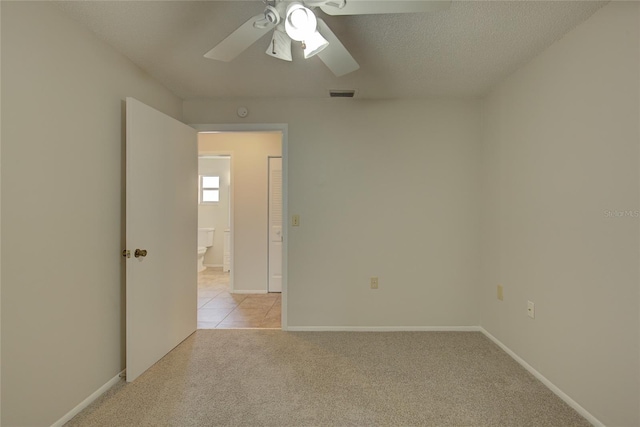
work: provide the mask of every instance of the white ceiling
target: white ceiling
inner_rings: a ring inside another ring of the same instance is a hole
[[[316,9],[361,66],[360,70],[339,78],[334,76],[317,57],[304,60],[300,49],[294,49],[294,62],[285,62],[264,54],[271,37],[269,33],[228,64],[204,58],[204,54],[248,19],[265,9],[261,0],[211,1],[153,1],[80,1],[56,2],[63,10],[117,49],[183,99],[213,97],[327,97],[329,89],[356,89],[359,98],[408,98],[442,96],[467,97],[483,96],[493,86],[590,16],[607,2],[586,1],[454,1],[448,10],[431,13],[353,16],[326,16]]]

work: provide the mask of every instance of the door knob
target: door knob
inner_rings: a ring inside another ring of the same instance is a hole
[[[134,256],[137,258],[142,257],[146,257],[147,253],[147,250],[142,249],[136,249],[134,253]]]

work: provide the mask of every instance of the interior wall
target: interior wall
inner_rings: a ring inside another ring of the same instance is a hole
[[[481,292],[482,326],[607,426],[639,426],[639,391],[639,219],[639,77],[640,73],[639,6],[637,2],[612,2],[497,87],[485,101],[483,167],[483,278]],[[535,302],[535,319],[527,318],[527,301]],[[496,285],[504,286],[504,301],[497,301]]]
[[[479,310],[476,299],[479,268],[478,253],[479,104],[474,101],[425,101],[320,99],[249,99],[185,100],[184,113],[186,123],[288,123],[288,213],[301,215],[301,226],[293,228],[288,220],[288,327],[422,327],[479,325]],[[241,105],[249,108],[249,117],[240,120],[235,110]],[[369,281],[372,276],[379,277],[379,289],[371,291]]]
[[[198,140],[199,152],[203,154],[212,153],[231,153],[232,193],[232,255],[233,292],[267,292],[268,281],[268,156],[282,156],[282,134],[278,132],[264,133],[260,132],[250,133],[199,133]]]
[[[46,2],[1,2],[2,96],[2,213],[2,277],[2,424],[8,426],[50,426],[124,368],[124,292],[122,250],[123,211],[124,97],[132,96],[176,118],[181,117],[181,101],[124,57]]]
[[[1,243],[0,246],[0,427],[2,423],[2,355],[2,338],[1,340],[2,322],[1,323],[2,316],[1,311],[2,291],[1,280],[2,276],[1,267],[2,262],[1,249]],[[0,129],[2,129],[2,114],[1,101],[0,104]],[[1,196],[0,199],[0,236],[2,235],[1,226],[2,223],[1,218]],[[2,60],[0,54],[0,82],[2,78]],[[1,175],[2,177],[1,168],[1,155],[0,158],[0,193],[1,191]],[[0,83],[0,100],[2,99],[2,86]],[[2,8],[0,5],[0,24],[2,17]],[[2,44],[2,33],[0,30],[0,47]],[[0,154],[1,152],[1,143],[2,137],[0,131]]]
[[[199,158],[199,175],[220,176],[220,188],[219,192],[220,198],[218,203],[210,204],[199,204],[198,209],[198,228],[215,228],[213,246],[207,250],[204,260],[206,266],[219,267],[223,266],[224,235],[224,231],[230,228],[230,216],[229,218],[230,200],[229,188],[230,182],[230,158]]]

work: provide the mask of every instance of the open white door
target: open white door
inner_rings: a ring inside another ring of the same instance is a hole
[[[197,191],[198,185],[197,162],[197,132],[192,128],[132,98],[126,98],[126,248],[131,253],[126,262],[126,377],[129,382],[136,378],[196,330],[197,318]]]
[[[269,157],[269,196],[268,200],[269,206],[269,228],[268,267],[269,271],[268,288],[268,292],[282,292],[282,248],[283,242],[282,223],[283,215],[282,170],[282,157]]]

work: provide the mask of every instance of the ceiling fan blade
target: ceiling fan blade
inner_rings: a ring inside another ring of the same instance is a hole
[[[360,68],[358,64],[345,47],[322,19],[318,18],[318,29],[321,35],[326,38],[329,43],[327,47],[318,53],[317,55],[334,74],[339,77],[354,71]]]
[[[242,52],[258,40],[275,26],[271,24],[264,24],[264,15],[260,14],[253,17],[243,24],[237,29],[212,49],[203,56],[207,58],[228,62],[232,60]],[[259,21],[260,25],[256,27],[254,24]]]
[[[324,4],[320,5],[321,10],[330,15],[346,15],[379,14],[410,13],[431,12],[448,9],[451,4],[451,0],[347,0],[343,8],[338,7],[336,2],[329,1]]]

